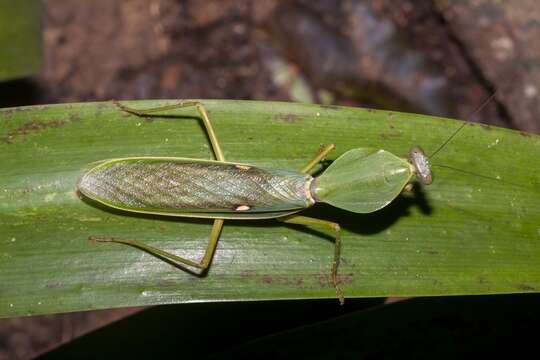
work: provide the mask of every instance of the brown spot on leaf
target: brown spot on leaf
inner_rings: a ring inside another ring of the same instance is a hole
[[[380,133],[379,135],[382,139],[386,140],[391,139],[397,139],[402,137],[401,131],[395,130],[393,126],[391,126],[391,130],[384,132]]]
[[[331,274],[319,274],[317,278],[318,278],[319,285],[322,287],[334,286],[332,281]],[[354,278],[354,274],[353,273],[349,273],[347,274],[338,274],[337,279],[338,286],[339,285],[344,284],[348,284],[352,283]]]
[[[293,276],[281,275],[275,276],[265,275],[261,277],[262,282],[266,284],[276,284],[297,287],[302,287],[304,284],[304,278],[301,276]]]
[[[80,122],[81,119],[80,115],[79,115],[75,113],[71,113],[69,116],[70,123],[71,122]]]
[[[8,132],[8,134],[0,138],[0,141],[10,144],[16,137],[23,136],[28,134],[38,132],[50,128],[57,128],[65,125],[66,121],[62,120],[54,120],[44,121],[36,120],[25,123],[18,128],[12,131]]]
[[[517,285],[517,288],[522,291],[532,292],[536,292],[537,290],[536,288],[528,284],[524,283],[521,283]]]
[[[480,124],[481,128],[485,130],[490,131],[492,130],[492,127],[489,125],[484,124]]]
[[[7,118],[11,118],[14,114],[22,112],[28,111],[32,108],[28,107],[14,107],[16,108],[4,109],[1,110],[0,114],[4,115]]]
[[[3,110],[1,113],[5,120],[11,120],[11,119],[13,116],[14,110],[12,109],[8,109],[10,110]]]
[[[289,123],[294,123],[300,120],[301,119],[300,116],[290,113],[286,113],[288,114],[279,114],[275,116],[275,120],[281,121]]]
[[[291,278],[288,284],[299,287],[303,286],[304,282],[304,281],[303,277],[299,276]]]
[[[58,282],[50,282],[46,284],[45,287],[49,289],[53,289],[62,287],[62,284]]]
[[[336,110],[340,109],[340,107],[336,105],[320,105],[320,108],[325,109]]]

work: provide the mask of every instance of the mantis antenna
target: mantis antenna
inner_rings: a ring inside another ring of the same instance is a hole
[[[462,129],[466,126],[467,122],[464,122],[451,136],[447,138],[447,140],[436,149],[432,154],[427,157],[431,159],[450,142]],[[496,95],[498,91],[494,91],[473,113],[469,116],[472,116],[480,111],[487,106]]]

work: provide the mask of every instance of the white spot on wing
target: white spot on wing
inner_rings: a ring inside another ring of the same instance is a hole
[[[248,170],[252,167],[245,165],[236,164],[234,165],[235,167],[236,168],[240,170]]]

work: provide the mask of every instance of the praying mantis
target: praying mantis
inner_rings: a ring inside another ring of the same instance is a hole
[[[433,178],[427,157],[420,147],[412,147],[406,160],[384,150],[373,148],[363,148],[351,149],[339,157],[316,178],[309,172],[335,148],[334,144],[325,145],[301,170],[263,168],[238,162],[227,162],[215,131],[203,103],[199,101],[185,101],[179,103],[144,109],[137,109],[115,102],[119,110],[138,116],[195,106],[209,137],[215,160],[185,158],[181,157],[137,157],[119,158],[100,161],[81,176],[76,189],[85,196],[109,207],[131,212],[177,217],[209,218],[213,220],[209,241],[202,259],[197,261],[178,256],[170,252],[150,246],[139,241],[111,237],[89,236],[91,240],[129,245],[171,262],[181,267],[196,268],[201,274],[206,271],[214,254],[225,220],[248,220],[275,219],[284,223],[327,228],[335,234],[334,254],[331,269],[331,279],[340,303],[344,304],[344,296],[338,281],[341,245],[341,230],[338,223],[299,215],[301,211],[318,203],[325,203],[351,212],[364,214],[374,212],[390,204],[401,192],[410,190],[415,177],[424,185],[432,184]]]

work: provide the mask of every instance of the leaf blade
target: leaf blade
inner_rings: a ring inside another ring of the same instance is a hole
[[[122,113],[109,103],[88,103],[5,109],[0,111],[0,204],[0,316],[10,316],[177,302],[332,297],[335,293],[328,279],[333,252],[332,235],[319,230],[262,221],[227,221],[209,275],[200,279],[140,251],[114,244],[90,244],[89,235],[131,237],[194,260],[202,256],[211,226],[208,221],[196,219],[182,220],[128,214],[83,203],[73,189],[86,164],[109,158],[137,156],[177,156],[208,159],[212,156],[207,140],[193,108],[175,112],[189,118],[154,117],[140,118]],[[537,291],[540,285],[539,204],[540,176],[530,169],[540,169],[540,141],[537,136],[501,129],[470,125],[437,155],[437,163],[451,165],[486,177],[481,177],[443,168],[436,170],[434,183],[413,195],[403,195],[386,209],[367,215],[357,215],[323,206],[308,210],[307,215],[339,222],[343,229],[343,262],[340,272],[345,297],[505,293]],[[337,143],[336,156],[354,147],[378,147],[404,157],[410,146],[419,144],[430,154],[459,123],[418,115],[369,110],[286,103],[204,100],[228,160],[268,167],[300,169],[323,143]],[[157,101],[132,102],[140,108],[155,106]]]

